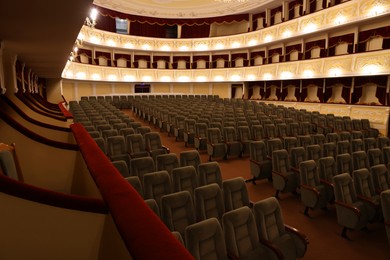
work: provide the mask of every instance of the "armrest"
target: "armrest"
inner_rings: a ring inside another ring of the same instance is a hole
[[[294,167],[290,167],[290,169],[296,173],[300,174],[298,173],[300,173],[299,169]]]
[[[326,180],[322,179],[320,179],[320,182],[324,184],[333,188],[334,188],[334,184]]]
[[[378,204],[374,204],[376,203],[371,199],[368,197],[361,195],[357,195],[357,198],[369,204],[373,207],[379,207],[379,205]]]
[[[232,253],[233,252],[227,251],[227,255],[229,259],[235,260],[239,260],[239,257]]]
[[[300,187],[304,189],[312,192],[318,197],[320,196],[320,192],[315,188],[311,187],[307,185],[301,184]]]
[[[390,221],[386,221],[384,222],[385,226],[390,227]]]
[[[273,243],[269,241],[264,239],[260,239],[260,243],[266,247],[268,248],[275,253],[279,260],[285,259],[284,258],[284,256],[281,250]]]
[[[170,154],[170,149],[167,147],[163,145],[162,148],[166,150],[168,154],[169,152]]]
[[[337,201],[335,201],[335,204],[350,210],[354,212],[356,215],[360,217],[361,213],[361,212],[357,207],[347,204],[343,202]]]
[[[306,235],[301,232],[297,229],[288,225],[285,224],[285,229],[287,232],[295,234],[305,245],[309,244],[309,241]]]
[[[267,157],[266,155],[267,159],[272,160],[272,157],[267,155]]]
[[[264,161],[262,162],[257,161],[250,159],[250,162],[255,164],[259,166],[260,167],[264,165],[266,163]]]
[[[285,176],[280,173],[273,170],[272,173],[277,175],[281,177],[286,181],[288,180],[286,176]]]

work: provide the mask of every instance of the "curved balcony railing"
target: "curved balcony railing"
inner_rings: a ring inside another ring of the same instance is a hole
[[[180,52],[178,53],[231,50],[254,48],[277,43],[283,41],[305,36],[323,31],[332,30],[336,27],[343,27],[349,25],[357,24],[369,21],[373,19],[382,19],[390,14],[390,2],[375,0],[365,1],[353,0],[304,16],[259,30],[237,35],[207,38],[185,39],[163,39],[126,35],[108,32],[91,28],[87,26],[83,26],[78,38],[79,42],[87,42],[94,45],[120,49],[136,51],[167,52]]]

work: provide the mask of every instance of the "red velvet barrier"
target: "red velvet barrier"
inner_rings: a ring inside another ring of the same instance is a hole
[[[76,123],[71,125],[71,129],[80,148],[82,154],[89,170],[100,191],[102,196],[109,208],[121,236],[131,255],[135,259],[143,259],[147,260],[154,259],[194,259],[185,248],[171,233],[163,223],[151,209],[146,204],[136,191],[121,175],[97,145],[81,124]]]
[[[59,108],[64,116],[65,118],[69,119],[73,118],[73,117],[72,113],[67,110],[64,106],[63,102],[59,102],[58,104]]]
[[[61,193],[37,187],[14,180],[0,173],[0,191],[9,195],[32,201],[57,207],[81,211],[104,214],[107,214],[108,212],[107,208],[104,202],[100,199],[84,197],[83,196]]]

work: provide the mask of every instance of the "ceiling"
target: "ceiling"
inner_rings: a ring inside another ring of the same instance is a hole
[[[9,1],[1,0],[0,5],[0,42],[3,55],[16,55],[19,61],[23,63],[41,78],[60,78],[76,39],[81,28],[92,7],[93,0],[57,0],[53,1],[41,0],[15,0]],[[225,4],[216,2],[212,0],[95,0],[94,4],[125,13],[162,18],[192,18],[211,17],[235,14],[255,12],[260,8],[279,6],[282,0],[250,0],[246,3]]]
[[[53,1],[41,0],[16,0],[8,1],[2,0],[0,3],[0,39],[3,55],[17,55],[17,58],[41,78],[60,78],[62,71],[65,66],[73,47],[75,41],[87,15],[92,5],[93,0],[57,0]]]
[[[124,13],[144,16],[164,18],[198,18],[213,17],[244,13],[249,13],[256,12],[260,8],[264,10],[265,7],[274,7],[281,4],[283,0],[249,0],[244,3],[223,3],[212,0],[130,0],[95,0],[94,3],[99,6],[118,11]]]

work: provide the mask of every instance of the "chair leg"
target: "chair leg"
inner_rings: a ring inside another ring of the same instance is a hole
[[[279,190],[276,190],[275,197],[275,198],[279,199]]]
[[[341,236],[347,240],[350,241],[352,241],[348,236],[347,234],[348,228],[344,227],[343,228]]]
[[[252,182],[253,185],[257,185],[256,184],[255,180],[256,182],[256,178],[254,177],[250,179],[246,179],[245,182],[247,183],[248,182]]]
[[[210,154],[209,158],[209,162],[211,162],[212,161],[211,156]]]
[[[309,207],[306,206],[304,211],[304,215],[310,218],[309,211]]]

